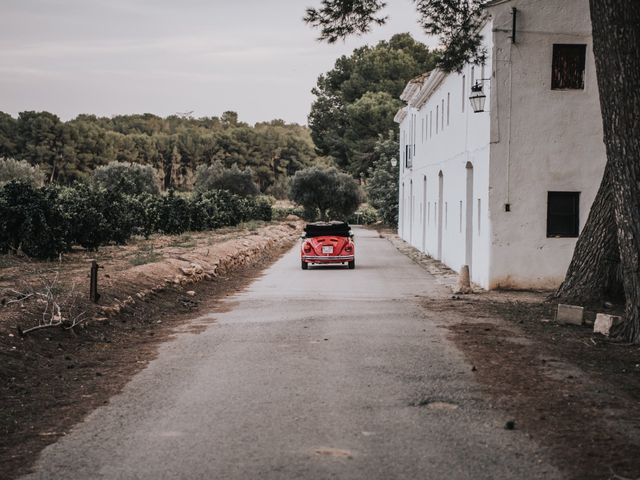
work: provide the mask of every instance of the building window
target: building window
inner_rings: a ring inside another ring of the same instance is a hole
[[[405,145],[405,168],[409,168],[408,169],[412,168],[412,150],[411,145]]]
[[[436,106],[436,134],[438,133],[438,129],[439,115],[439,106]]]
[[[547,219],[547,237],[578,237],[579,231],[579,206],[580,192],[548,192]]]
[[[444,130],[444,125],[445,107],[445,102],[443,98],[441,102],[442,107],[441,112],[442,113],[441,118],[441,129]]]
[[[579,89],[584,89],[585,58],[586,54],[586,45],[582,44],[553,44],[553,51],[551,89],[556,90]]]

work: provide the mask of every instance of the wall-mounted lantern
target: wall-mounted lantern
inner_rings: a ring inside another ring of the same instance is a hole
[[[393,169],[394,168],[397,166],[397,159],[394,157],[390,159],[390,163]]]
[[[483,86],[476,81],[475,85],[471,86],[471,94],[469,98],[474,113],[479,113],[484,112],[484,108],[485,104],[486,96],[483,91]]]

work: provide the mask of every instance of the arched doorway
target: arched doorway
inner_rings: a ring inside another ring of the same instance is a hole
[[[427,221],[427,177],[425,174],[423,177],[423,197],[422,206],[423,204],[422,213],[423,216],[422,221],[422,251],[426,253],[426,243],[427,227],[426,229]]]
[[[438,196],[438,222],[437,229],[438,227],[437,254],[437,259],[442,260],[443,255],[442,250],[443,252],[443,174],[441,170],[438,175],[439,179]]]
[[[409,244],[413,244],[413,234],[414,212],[414,203],[413,186],[413,182],[411,179],[410,183],[409,202],[410,202],[409,207],[409,238],[408,240]]]
[[[398,208],[399,209],[398,214],[398,233],[402,239],[404,237],[405,229],[405,221],[404,217],[405,213],[405,187],[404,182],[401,185]]]
[[[473,166],[471,162],[467,162],[466,167],[466,218],[465,241],[465,264],[468,265],[470,273],[472,268],[473,244],[473,184],[474,180],[473,175]]]

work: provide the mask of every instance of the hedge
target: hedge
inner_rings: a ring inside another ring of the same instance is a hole
[[[109,244],[124,244],[134,235],[148,236],[153,233],[178,234],[191,230],[208,230],[237,224],[249,220],[261,220],[270,221],[272,217],[271,205],[266,199],[252,197],[244,198],[223,190],[214,190],[181,197],[171,190],[165,197],[148,193],[131,195],[93,185],[77,184],[71,187],[49,186],[37,188],[29,184],[14,181],[0,187],[0,253],[20,250],[26,255],[36,258],[53,258],[77,245],[90,250]]]

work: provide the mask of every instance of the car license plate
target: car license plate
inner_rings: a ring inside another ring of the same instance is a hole
[[[322,253],[325,254],[332,254],[333,252],[333,246],[323,246],[322,249]]]

